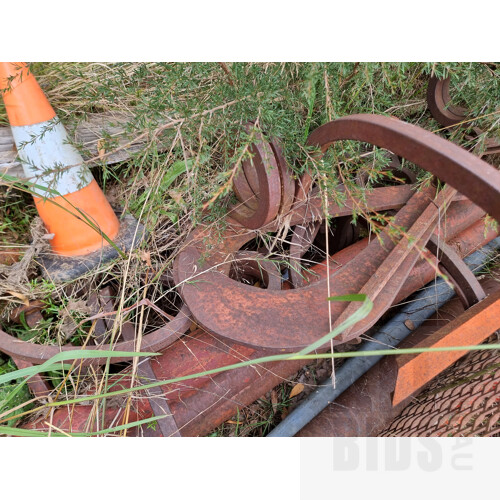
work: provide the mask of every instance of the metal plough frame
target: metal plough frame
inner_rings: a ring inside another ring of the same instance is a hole
[[[336,344],[355,338],[372,326],[390,306],[438,224],[456,193],[454,187],[500,221],[500,172],[480,159],[448,141],[420,128],[389,117],[373,115],[354,115],[333,121],[315,130],[308,139],[309,146],[318,146],[323,153],[336,141],[348,139],[366,142],[387,149],[429,171],[448,184],[436,198],[432,187],[413,194],[402,186],[396,187],[389,193],[389,188],[374,189],[367,197],[366,206],[368,211],[401,208],[394,221],[395,226],[404,227],[417,244],[411,246],[401,237],[397,241],[385,230],[380,239],[373,240],[357,257],[330,276],[330,295],[366,293],[375,304],[370,316],[335,340]],[[180,253],[175,263],[175,276],[185,302],[198,323],[215,334],[245,345],[269,349],[290,351],[306,347],[329,331],[329,310],[337,324],[353,312],[356,306],[338,302],[328,308],[326,278],[300,289],[275,291],[249,287],[231,280],[227,275],[225,259],[257,234],[233,222],[220,242],[214,242],[202,227],[191,235],[190,245]],[[319,200],[315,199],[290,213],[291,224],[307,223],[322,217]],[[351,206],[348,202],[344,208],[331,207],[331,216],[349,215]],[[276,228],[272,223],[259,229],[267,232]],[[399,201],[394,196],[395,192],[399,194]]]
[[[173,344],[152,366],[156,379],[171,378],[234,362],[243,358],[255,358],[265,354],[262,347],[283,350],[304,346],[320,337],[327,330],[326,277],[303,288],[292,290],[274,290],[276,282],[267,291],[230,280],[231,262],[242,257],[237,254],[244,244],[263,232],[279,230],[280,221],[274,220],[257,229],[249,229],[228,217],[228,228],[221,242],[214,238],[206,227],[197,228],[189,237],[189,244],[175,263],[174,276],[186,303],[177,317],[163,328],[143,338],[143,350],[160,350]],[[408,185],[377,188],[366,194],[366,211],[399,210],[396,223],[411,229],[419,247],[424,247],[435,233],[443,242],[467,232],[472,236],[461,238],[460,257],[484,241],[484,223],[478,220],[485,213],[469,201],[454,196],[453,186],[498,219],[500,215],[499,199],[500,175],[494,168],[455,145],[419,128],[391,118],[369,115],[354,115],[325,125],[312,133],[308,142],[325,151],[333,141],[353,139],[378,145],[406,158],[448,182],[449,186],[436,197],[432,187],[417,193]],[[384,245],[361,241],[346,249],[343,265],[330,276],[332,294],[358,292],[367,286],[376,304],[370,323],[396,301],[406,296],[430,279],[429,268],[422,276],[421,269],[427,263],[418,260],[421,251],[382,235]],[[194,387],[178,401],[170,395],[169,404],[183,433],[190,435],[203,434],[225,416],[229,417],[234,411],[233,397],[247,404],[278,382],[275,373],[286,377],[300,366],[296,363],[285,362],[270,366],[273,372],[257,373],[252,367],[193,382]],[[315,194],[307,198],[313,180],[307,174],[295,183],[294,198],[286,200],[291,209],[288,213],[282,212],[291,226],[310,221],[321,220],[323,216],[322,200]],[[190,325],[190,309],[198,325],[222,338],[222,343],[198,329],[183,342],[174,342]],[[359,201],[347,197],[344,207],[330,204],[329,211],[332,217],[348,217]],[[392,272],[389,283],[376,290],[369,278],[383,265]],[[23,344],[11,337],[8,345],[0,333],[0,346],[21,355],[27,352]],[[52,355],[52,350],[31,344],[33,362],[40,362]],[[76,407],[74,420],[76,427],[87,418],[88,407]],[[145,397],[139,401],[140,414],[146,416],[152,410]],[[64,421],[67,417],[62,411],[54,416],[55,425],[65,428]],[[133,341],[116,344],[114,349],[133,350]],[[437,227],[437,219],[447,208],[447,216],[442,229]],[[388,265],[394,256],[400,266],[391,271]],[[346,307],[341,304],[341,308],[332,310],[337,320]],[[291,326],[295,326],[295,336],[286,335]],[[350,331],[349,338],[359,335],[359,331]],[[301,302],[313,306],[309,313]],[[218,394],[225,387],[230,387],[230,392]],[[200,387],[210,388],[213,394],[206,390],[197,392]],[[207,418],[195,420],[201,413]],[[249,273],[261,272],[251,267]]]

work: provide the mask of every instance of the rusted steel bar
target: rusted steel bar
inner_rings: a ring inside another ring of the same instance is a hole
[[[391,422],[425,386],[432,378],[414,373],[421,383],[416,383],[411,386],[412,392],[407,391],[399,393],[405,398],[393,398],[392,394],[397,386],[398,376],[402,356],[387,356],[364,375],[298,433],[298,437],[345,436],[376,436],[388,426]],[[459,298],[455,298],[442,307],[434,317],[412,333],[397,347],[404,348],[420,346],[424,341],[427,347],[434,346],[433,338],[440,338],[443,330],[451,331],[456,327],[460,328],[464,308]],[[476,335],[476,339],[461,339],[458,345],[471,345],[485,340],[498,326],[498,315],[493,324],[481,324],[481,334]],[[440,355],[445,353],[425,353],[426,356],[437,356],[431,362],[434,366],[433,372],[435,376],[451,365],[453,361],[440,364]],[[500,293],[500,284],[492,279],[484,280],[483,288],[497,300]],[[464,351],[454,357],[454,361],[468,352]],[[472,307],[477,308],[481,307],[482,302]]]
[[[405,235],[391,251],[361,289],[359,293],[364,294],[373,302],[372,314],[341,333],[338,337],[339,341],[347,341],[355,338],[372,326],[382,315],[387,309],[387,304],[391,304],[420,255],[421,251],[426,245],[439,221],[438,217],[445,212],[447,207],[455,195],[456,190],[447,186],[438,196],[434,202],[428,205],[412,226],[407,229]],[[350,317],[360,305],[351,302],[344,310],[332,327],[337,327]]]

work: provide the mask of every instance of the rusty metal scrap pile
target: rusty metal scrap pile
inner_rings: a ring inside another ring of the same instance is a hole
[[[270,354],[296,351],[307,347],[349,318],[360,305],[356,303],[326,301],[328,296],[365,293],[373,303],[371,314],[332,339],[333,346],[357,341],[393,306],[433,279],[436,265],[451,279],[465,309],[485,300],[487,293],[461,259],[498,236],[496,231],[483,220],[486,213],[500,221],[500,172],[479,157],[424,129],[387,116],[361,115],[346,116],[319,127],[310,134],[307,144],[325,153],[336,141],[353,140],[377,146],[391,152],[391,167],[407,184],[377,187],[366,191],[364,200],[353,198],[346,188],[343,207],[330,200],[326,205],[336,230],[330,243],[330,266],[318,265],[309,270],[304,259],[325,220],[325,199],[308,172],[297,180],[284,159],[279,142],[268,137],[254,124],[247,124],[247,132],[256,140],[250,148],[252,160],[245,160],[232,182],[236,202],[231,206],[222,235],[213,235],[208,225],[195,228],[175,261],[173,276],[184,303],[177,316],[160,329],[143,337],[140,348],[145,351],[163,351],[162,355],[142,366],[141,381],[171,379]],[[168,413],[156,430],[146,429],[145,435],[203,435],[237,412],[235,408],[249,404],[302,367],[304,361],[278,361],[261,366],[244,368],[166,386],[148,395],[140,393],[130,420]],[[244,249],[245,245],[264,233],[276,233],[286,224],[292,229],[288,262],[270,260],[265,254]],[[28,363],[42,363],[62,349],[56,346],[43,346],[21,342],[0,330],[0,350]],[[429,90],[429,104],[435,117],[447,126],[463,120],[465,111],[450,107],[447,82],[432,80]],[[351,223],[353,208],[361,206],[366,213],[394,210],[393,226],[383,228],[378,238],[359,238],[358,228]],[[70,413],[67,408],[55,411],[51,425],[73,431],[85,428],[92,407],[77,406]],[[400,157],[428,171],[445,184],[443,190],[431,185],[416,190],[414,172],[399,168]],[[123,339],[112,347],[123,352],[134,350],[133,335],[125,335],[130,325],[123,325]],[[106,421],[116,420],[121,409],[107,408]],[[261,281],[261,288],[242,283],[242,277]],[[497,153],[498,144],[489,143],[486,154]],[[193,320],[198,328],[185,337]],[[406,228],[404,233],[394,233],[392,227]],[[317,350],[329,350],[330,342]],[[79,348],[65,345],[62,350]],[[112,346],[92,347],[106,350]]]

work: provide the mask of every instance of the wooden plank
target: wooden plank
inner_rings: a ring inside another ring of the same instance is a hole
[[[111,112],[87,115],[87,119],[75,125],[70,124],[66,126],[69,137],[78,144],[82,145],[85,150],[83,156],[85,160],[98,156],[98,142],[105,135],[117,139],[114,149],[128,144],[134,138],[125,133],[125,128],[132,115],[125,113]],[[9,127],[0,127],[0,172],[19,177],[24,177],[21,165],[17,160],[17,150]],[[140,151],[147,142],[144,138],[106,157],[104,161],[109,164],[127,160],[133,152]]]

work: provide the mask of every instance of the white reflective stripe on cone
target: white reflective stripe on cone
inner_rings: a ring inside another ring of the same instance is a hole
[[[90,184],[93,179],[91,172],[83,163],[83,159],[76,149],[68,143],[68,137],[64,127],[60,122],[48,121],[32,125],[11,127],[12,132],[25,175],[30,181],[47,188],[57,191],[57,194],[33,187],[32,190],[42,197],[52,198],[59,195],[63,196],[80,190]],[[65,170],[61,169],[71,165],[77,165]]]

